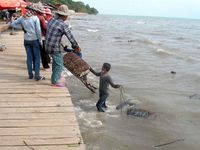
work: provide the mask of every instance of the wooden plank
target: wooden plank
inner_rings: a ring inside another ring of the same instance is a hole
[[[19,102],[1,102],[0,100],[0,108],[18,108],[33,107],[64,107],[71,106],[71,104],[67,104],[67,101],[55,101],[51,102],[50,100],[50,102],[42,101],[35,101]],[[0,111],[1,113],[1,109]]]
[[[0,94],[0,99],[3,98],[29,98],[29,97],[33,98],[37,98],[41,97],[42,98],[47,98],[45,99],[53,97],[58,97],[65,98],[69,96],[69,94],[63,93],[55,93],[57,94],[51,93],[39,93],[35,94],[37,93],[33,94],[26,94],[28,93],[24,94],[19,93],[17,94]]]
[[[19,139],[18,137],[8,136],[10,137],[0,137],[0,147],[3,146],[9,146],[13,145],[18,146],[24,146],[24,141],[30,146],[34,146],[47,145],[45,146],[52,145],[68,145],[68,144],[70,145],[75,144],[73,145],[79,144],[83,143],[82,142],[81,138],[77,136],[73,137],[68,137],[52,138],[40,138],[42,139],[36,138],[23,138]]]
[[[36,98],[32,97],[14,97],[16,98],[10,97],[0,97],[0,102],[30,102],[28,101],[33,102],[43,101],[50,102],[58,101],[62,102],[65,101],[71,104],[71,101],[68,99],[72,96],[68,95],[70,96],[63,96],[51,97],[45,98],[47,97],[34,97]]]
[[[0,120],[17,120],[17,119],[19,120],[24,119],[22,120],[27,119],[45,119],[49,118],[50,119],[54,118],[61,119],[67,119],[69,115],[73,116],[74,113],[61,113],[63,112],[57,113],[40,113],[34,112],[36,113],[4,113],[0,114]]]
[[[78,145],[60,145],[44,146],[29,146],[31,147],[25,146],[14,146],[16,147],[12,146],[8,146],[0,147],[1,150],[85,150],[85,146],[82,144]]]
[[[0,28],[0,32],[1,32],[5,31],[9,29],[9,25],[7,24],[3,24],[5,25],[1,25]]]
[[[56,127],[34,127],[18,128],[0,128],[0,136],[5,135],[3,136],[7,135],[11,135],[9,136],[16,135],[35,135],[52,134],[57,134],[66,133],[66,137],[68,134],[69,136],[73,135],[77,135],[75,134],[78,133],[79,129],[78,124],[76,127],[75,125],[73,126]]]
[[[17,88],[18,89],[23,89],[21,90],[27,89],[31,89],[33,88],[40,89],[40,90],[45,88],[45,90],[49,90],[53,89],[52,90],[56,89],[57,90],[66,92],[66,89],[59,88],[49,85],[51,84],[45,85],[47,84],[41,85],[40,83],[40,85],[33,83],[30,87],[30,83],[29,85],[28,83],[24,85],[25,84],[20,83],[16,84],[18,83],[13,84],[15,83],[11,84],[5,83],[6,84],[2,83],[1,85],[2,85],[0,88],[0,90],[5,89],[12,90]],[[46,89],[47,87],[48,85],[48,89]]]
[[[21,135],[15,134],[17,135],[12,135],[12,137],[23,138],[29,138],[27,137],[34,138],[39,138],[37,139],[42,138],[52,138],[59,137],[63,137],[67,138],[68,136],[68,138],[78,136],[80,136],[80,134],[75,134],[77,133],[72,134],[71,132],[71,134],[61,133],[56,134],[58,133],[51,133],[39,134],[31,133],[33,134],[25,135]],[[0,137],[11,137],[11,135],[1,135]]]
[[[13,89],[15,88],[11,89],[13,88],[9,88],[7,89],[2,89],[0,90],[0,94],[8,94],[6,93],[11,94],[31,94],[46,93],[62,93],[66,92],[65,89],[58,88],[54,88],[42,89],[43,90],[36,88],[31,88],[33,89],[29,88],[25,89],[23,88],[19,88]]]
[[[2,108],[1,106],[0,110],[0,113],[8,113],[6,114],[11,113],[67,113],[71,112],[70,113],[74,112],[74,107],[73,109],[72,105],[68,105],[70,106],[59,106],[53,107],[55,106],[49,107],[50,106],[46,107],[43,106],[39,107],[22,107]]]
[[[70,125],[70,126],[74,125],[77,126],[76,118],[70,117],[66,120],[67,119],[62,119],[64,120],[54,118],[50,119],[49,118],[47,119],[28,120],[1,120],[0,128],[22,127],[34,127],[49,126],[49,127],[54,126],[66,126]]]
[[[26,82],[21,83],[23,82],[15,82],[1,83],[2,87],[1,85],[1,88],[7,87],[11,87],[9,88],[14,87],[19,87],[17,86],[23,87],[23,86],[31,88],[35,87],[36,88],[40,86],[42,87],[46,87],[46,89],[48,85],[48,88],[57,88],[52,86],[51,85],[51,84],[47,82],[42,82],[41,84],[41,81],[39,85],[38,82],[32,80],[32,81],[29,80]]]

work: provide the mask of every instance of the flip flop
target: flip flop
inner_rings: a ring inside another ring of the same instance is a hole
[[[63,83],[55,83],[57,84],[52,84],[52,86],[57,87],[64,88],[65,86],[65,84]]]

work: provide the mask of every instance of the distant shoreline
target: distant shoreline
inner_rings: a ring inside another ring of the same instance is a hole
[[[88,13],[74,12],[76,13],[71,14],[74,15],[88,15]]]

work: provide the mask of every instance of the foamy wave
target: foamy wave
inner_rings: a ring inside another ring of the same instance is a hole
[[[62,74],[64,77],[69,77],[73,75],[71,72],[64,68]]]
[[[95,106],[96,103],[94,101],[83,99],[84,100],[80,100],[76,103],[80,105],[91,106],[91,107]]]
[[[115,118],[119,118],[121,116],[118,114],[106,114],[107,117]]]
[[[136,24],[146,24],[146,22],[141,21],[137,21]]]
[[[108,108],[106,110],[107,113],[116,112],[116,106],[114,105],[108,105]]]
[[[76,110],[74,111],[82,111],[82,109],[78,106],[77,105],[74,109]]]
[[[156,53],[163,56],[174,56],[175,58],[185,60],[190,62],[193,61],[199,61],[194,59],[196,58],[194,58],[190,57],[181,53],[182,54],[173,52],[163,49],[159,48],[157,50],[156,48]]]
[[[103,125],[102,121],[97,119],[96,117],[96,113],[92,112],[93,113],[83,112],[85,111],[80,111],[79,107],[78,110],[79,111],[77,116],[79,117],[77,118],[83,120],[80,122],[83,122],[83,125],[89,128],[99,128],[103,126]]]
[[[81,111],[83,112],[78,112],[78,116],[77,114],[79,120],[80,119],[81,119],[85,117],[85,112]]]
[[[87,29],[88,32],[98,32],[100,30],[92,29]]]
[[[160,49],[160,48],[156,50],[157,53],[165,55],[176,55],[176,53],[169,51],[168,51],[164,49]]]
[[[92,118],[86,118],[88,119],[84,119],[84,123],[83,124],[88,127],[94,128],[98,128],[103,126],[103,123],[99,120],[95,120]]]

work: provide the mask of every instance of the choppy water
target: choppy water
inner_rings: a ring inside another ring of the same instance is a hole
[[[116,83],[120,83],[124,86],[127,97],[132,98],[139,108],[155,112],[156,115],[147,119],[127,116],[124,108],[122,112],[115,109],[116,105],[120,103],[120,93],[118,89],[111,89],[109,98],[107,99],[108,109],[105,113],[97,113],[95,105],[98,99],[98,94],[92,94],[76,79],[72,76],[68,76],[66,82],[71,94],[83,138],[88,150],[148,150],[155,149],[153,146],[183,138],[185,140],[161,147],[162,150],[199,150],[200,144],[199,142],[200,136],[200,101],[198,97],[200,93],[200,20],[141,17],[123,16],[87,15],[85,16],[72,16],[70,23],[72,27],[74,35],[81,46],[84,55],[83,57],[94,69],[99,70],[104,62],[109,62],[112,66],[110,74]],[[89,80],[93,83],[98,86],[98,78],[89,73]],[[177,74],[170,74],[171,70]],[[194,93],[197,98],[193,98]]]

